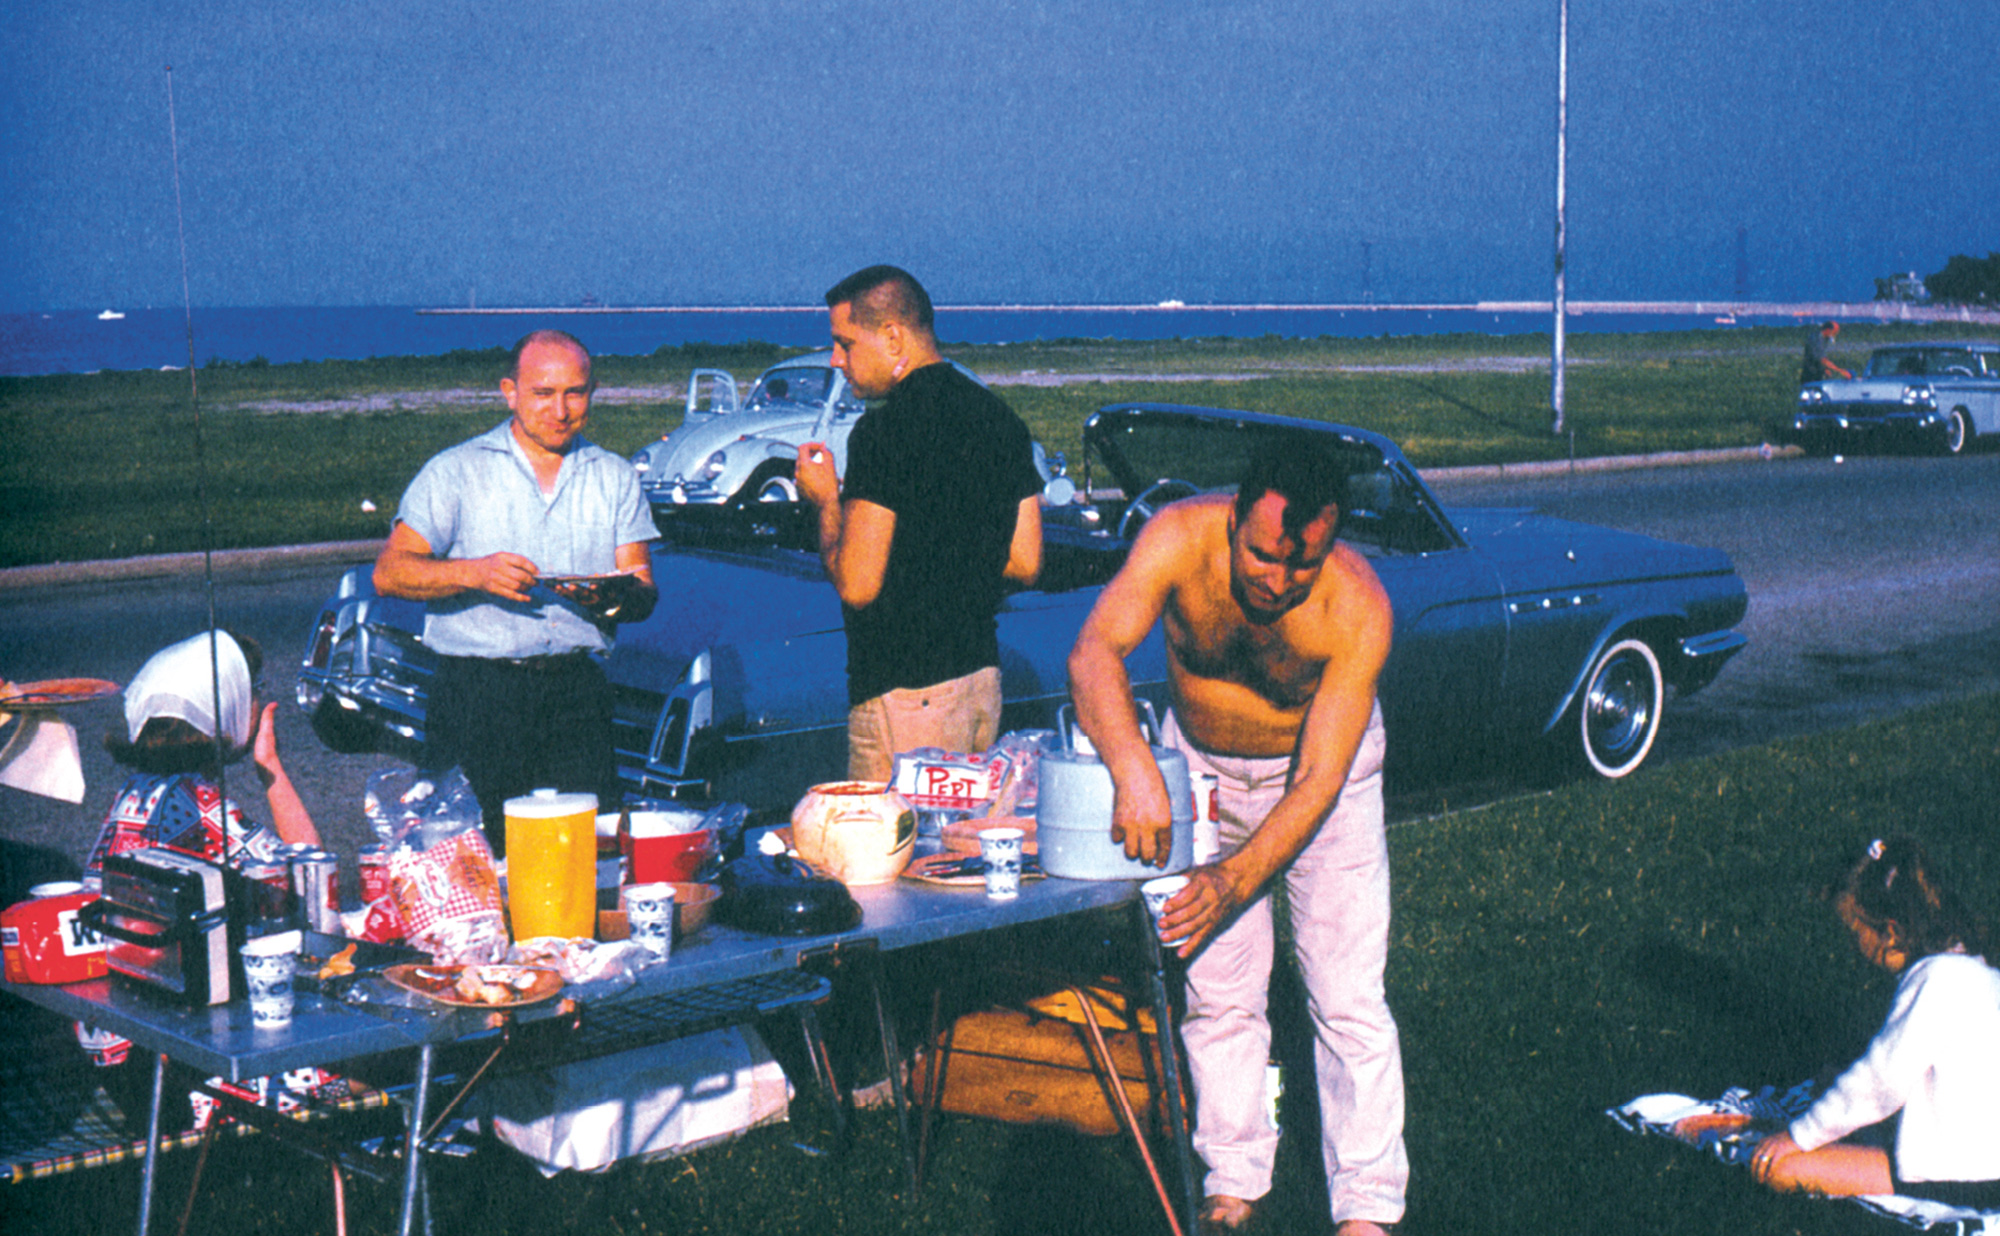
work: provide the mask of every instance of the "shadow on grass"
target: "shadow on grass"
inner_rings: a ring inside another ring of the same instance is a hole
[[[1699,1013],[1705,1030],[1730,1042],[1745,1074],[1740,1084],[1787,1084],[1821,1074],[1855,1057],[1867,1042],[1867,1030],[1859,1032],[1850,1011],[1818,999],[1801,987],[1794,973],[1759,975],[1664,936],[1640,941],[1630,954],[1630,970],[1641,986]]]

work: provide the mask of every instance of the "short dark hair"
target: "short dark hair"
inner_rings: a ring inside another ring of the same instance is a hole
[[[1961,945],[1971,952],[1984,953],[1985,925],[1948,889],[1938,881],[1924,847],[1912,836],[1894,836],[1870,842],[1834,891],[1835,895],[1852,897],[1855,909],[1878,931],[1894,924],[1893,942],[1914,960]]]
[[[131,740],[121,729],[106,733],[104,748],[117,763],[154,776],[169,776],[198,772],[218,762],[216,740],[180,717],[156,716],[146,720],[136,740]],[[241,650],[252,684],[259,679],[264,659],[260,644],[251,637],[224,628]],[[248,750],[230,750],[226,758],[230,763],[241,758]],[[253,695],[253,712],[258,708]]]
[[[928,294],[920,283],[906,271],[892,265],[878,264],[860,270],[843,279],[826,293],[825,302],[829,309],[844,303],[852,305],[851,313],[855,323],[873,331],[888,319],[917,328],[928,335],[934,332],[934,309]]]
[[[507,376],[511,379],[518,381],[521,359],[526,349],[533,344],[559,344],[573,348],[582,353],[588,363],[593,361],[592,354],[582,342],[568,332],[552,328],[542,328],[530,332],[519,339],[513,346],[510,352]]]
[[[1336,509],[1335,531],[1347,511],[1351,462],[1344,453],[1311,434],[1279,432],[1269,437],[1255,450],[1234,501],[1238,524],[1247,519],[1256,502],[1267,494],[1277,494],[1287,502],[1282,517],[1283,532],[1293,541],[1302,541],[1305,527],[1330,506]]]

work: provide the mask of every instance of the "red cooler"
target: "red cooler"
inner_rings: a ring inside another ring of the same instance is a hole
[[[0,944],[4,945],[4,978],[11,983],[63,984],[102,976],[107,972],[105,939],[80,921],[80,908],[98,899],[96,894],[85,892],[80,883],[66,882],[34,886],[30,891],[31,900],[16,904],[0,914]]]

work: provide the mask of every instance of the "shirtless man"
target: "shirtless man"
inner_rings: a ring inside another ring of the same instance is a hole
[[[1390,604],[1369,563],[1335,538],[1349,466],[1333,447],[1287,438],[1259,453],[1237,495],[1205,494],[1165,507],[1149,522],[1086,622],[1067,664],[1079,721],[1111,771],[1116,789],[1112,831],[1130,856],[1163,863],[1172,838],[1167,792],[1138,724],[1124,661],[1159,620],[1165,623],[1171,702],[1164,741],[1187,754],[1191,771],[1215,774],[1220,786],[1222,857],[1189,872],[1190,884],[1164,908],[1161,938],[1187,937],[1187,1012],[1183,1032],[1196,1094],[1195,1146],[1208,1165],[1202,1228],[1214,1232],[1240,1229],[1270,1186],[1277,1136],[1264,1117],[1261,1086],[1271,1038],[1265,1011],[1274,947],[1268,885],[1284,877],[1299,966],[1309,993],[1331,1213],[1340,1236],[1379,1232],[1402,1217],[1407,1177],[1399,1042],[1382,988],[1390,917],[1380,773],[1385,743],[1374,692],[1393,634]]]

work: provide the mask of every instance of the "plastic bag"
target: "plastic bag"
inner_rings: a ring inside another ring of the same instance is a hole
[[[462,773],[455,770],[440,777],[413,769],[390,769],[369,776],[364,794],[364,815],[388,850],[389,884],[396,915],[411,945],[427,951],[437,964],[495,964],[505,959],[508,941],[504,906],[493,856],[483,831],[480,807]]]

